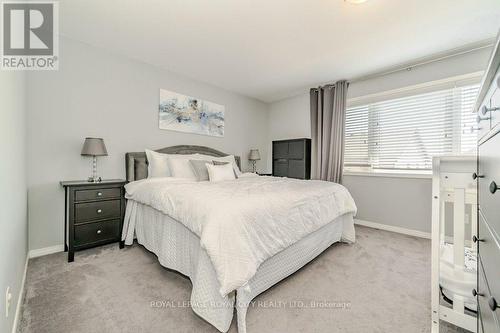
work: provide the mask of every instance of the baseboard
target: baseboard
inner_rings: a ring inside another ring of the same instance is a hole
[[[22,304],[24,292],[28,265],[29,257],[27,254],[26,258],[24,271],[22,279],[17,303],[12,329],[11,333],[16,333],[20,318],[20,315]]]
[[[54,245],[56,246],[52,246],[38,249],[32,250],[29,251],[29,258],[34,258],[46,255],[64,251],[64,245]]]
[[[359,225],[377,229],[408,235],[422,238],[431,239],[431,234],[426,232],[394,226],[379,223],[363,220],[358,219],[354,219],[354,223]]]

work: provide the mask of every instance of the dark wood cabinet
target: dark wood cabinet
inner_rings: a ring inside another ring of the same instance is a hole
[[[105,180],[98,183],[92,183],[84,181],[64,181],[60,183],[65,188],[65,249],[68,253],[68,262],[74,261],[74,252],[80,250],[97,246],[113,242],[120,242],[120,248],[123,248],[123,242],[121,242],[121,233],[125,210],[124,186],[127,182],[124,180]]]
[[[273,141],[272,156],[273,161],[272,170],[273,176],[294,178],[299,179],[310,179],[311,159],[311,139],[303,138],[299,139],[296,139]]]

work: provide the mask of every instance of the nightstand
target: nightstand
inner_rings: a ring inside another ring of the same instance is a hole
[[[97,183],[93,183],[85,181],[63,181],[59,183],[65,188],[65,220],[64,224],[65,242],[65,249],[68,253],[68,262],[74,261],[74,252],[77,251],[114,242],[119,242],[121,248],[125,245],[121,241],[121,233],[123,224],[126,202],[124,196],[125,192],[124,187],[127,181],[119,179],[113,180],[104,180]]]

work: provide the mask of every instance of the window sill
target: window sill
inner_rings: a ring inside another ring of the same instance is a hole
[[[413,170],[409,171],[405,170],[377,170],[355,169],[346,169],[343,174],[346,176],[362,176],[375,177],[398,178],[402,178],[425,179],[432,179],[432,170],[425,170],[421,171]]]

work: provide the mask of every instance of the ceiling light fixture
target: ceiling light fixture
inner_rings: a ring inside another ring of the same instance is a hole
[[[368,0],[345,0],[343,1],[348,2],[354,4],[361,4],[367,1]]]

